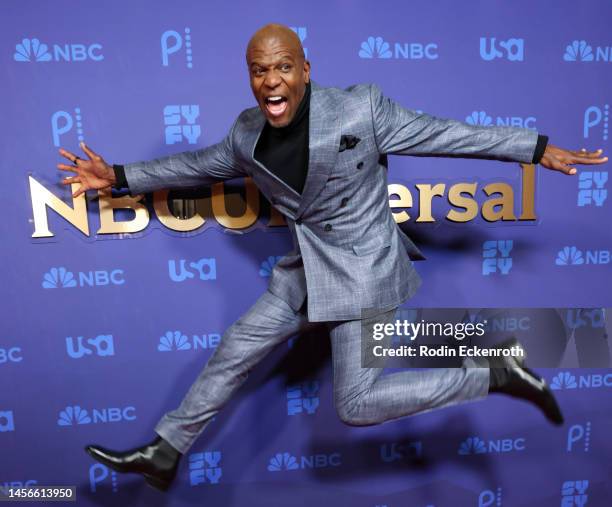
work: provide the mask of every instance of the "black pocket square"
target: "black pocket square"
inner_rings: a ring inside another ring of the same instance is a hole
[[[347,149],[352,149],[359,143],[360,139],[358,137],[350,135],[342,135],[341,138],[340,143],[339,152],[341,152]]]

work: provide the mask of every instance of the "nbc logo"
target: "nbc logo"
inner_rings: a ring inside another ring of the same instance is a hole
[[[96,286],[117,285],[121,285],[125,283],[124,274],[123,270],[117,269],[110,271],[100,270],[85,272],[77,272],[78,278],[64,267],[54,267],[44,274],[42,283],[42,287],[46,289],[83,287],[88,286],[92,287]]]
[[[403,43],[395,42],[392,49],[390,43],[385,41],[381,36],[369,36],[366,40],[362,42],[358,54],[359,58],[370,59],[376,58],[381,59],[406,59],[417,60],[426,59],[433,60],[438,58],[437,51],[438,47],[436,43]]]
[[[558,252],[554,263],[559,266],[576,265],[600,265],[609,264],[610,260],[610,250],[585,250],[585,254],[575,246],[565,246]]]
[[[551,389],[558,390],[589,389],[605,387],[612,387],[612,373],[604,374],[598,374],[580,375],[577,377],[569,372],[560,372],[552,378],[550,385],[551,385]]]
[[[612,62],[612,47],[608,46],[596,47],[594,52],[593,47],[584,40],[575,40],[566,46],[563,56],[563,60],[567,62],[577,62],[575,61],[590,62],[597,61]]]
[[[168,331],[160,338],[156,349],[160,352],[182,351],[215,348],[219,345],[221,339],[221,335],[217,333],[213,333],[198,335],[192,335],[191,339],[186,335],[177,330],[173,331]]]
[[[21,42],[17,44],[13,59],[18,62],[43,62],[58,61],[73,62],[89,60],[94,61],[101,61],[105,57],[101,54],[102,46],[99,44],[93,44],[89,45],[79,44],[67,44],[61,45],[53,44],[51,52],[48,45],[43,43],[37,38],[24,38]]]
[[[534,129],[538,128],[535,126],[536,118],[531,116],[526,118],[516,117],[497,117],[494,123],[493,118],[484,111],[473,111],[470,115],[465,118],[467,124],[479,126],[490,126],[494,125],[501,126],[509,126]]]
[[[261,261],[259,272],[260,276],[265,277],[270,277],[273,269],[276,264],[283,256],[270,256],[262,262]]]
[[[457,451],[459,455],[505,453],[516,451],[524,451],[526,447],[525,438],[508,439],[510,438],[485,441],[475,436],[473,437],[469,437],[461,443]]]
[[[93,409],[91,416],[87,410],[78,405],[66,407],[60,411],[57,423],[60,426],[69,426],[89,424],[106,423],[125,421],[132,421],[136,419],[135,408],[131,406],[120,408]]]
[[[275,454],[269,461],[266,469],[270,472],[288,471],[302,469],[326,468],[333,467],[341,466],[341,456],[339,452],[327,454],[317,454],[309,456],[302,456],[298,458],[287,452]]]

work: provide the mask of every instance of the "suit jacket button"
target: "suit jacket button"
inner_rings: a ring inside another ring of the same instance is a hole
[[[300,218],[299,218],[295,220],[295,223],[299,225],[300,224],[302,223],[302,219]]]
[[[357,166],[357,169],[361,169],[362,168],[364,164],[363,161],[361,161],[357,164],[356,168]]]
[[[349,199],[346,197],[342,199],[341,203],[341,207],[345,207],[347,204]]]
[[[332,230],[332,225],[328,223],[328,224],[325,225],[324,229],[327,233],[328,232]]]

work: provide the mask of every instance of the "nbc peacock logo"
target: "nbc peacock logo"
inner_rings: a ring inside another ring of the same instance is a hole
[[[461,443],[458,450],[458,454],[463,455],[478,454],[482,454],[487,452],[486,444],[483,440],[478,437],[469,437]]]
[[[270,256],[260,264],[259,274],[263,277],[270,277],[272,273],[273,268],[282,257],[283,256]]]
[[[552,390],[576,389],[577,387],[576,377],[569,372],[560,372],[553,378],[550,385]]]
[[[295,457],[288,452],[278,453],[271,458],[267,467],[267,470],[271,472],[277,471],[288,470],[294,470],[299,469],[298,463]]]
[[[179,350],[178,351],[191,349],[191,344],[188,337],[180,332],[181,331],[175,330],[177,331],[168,331],[160,338],[158,346],[158,351],[162,352]]]
[[[392,58],[392,52],[389,43],[384,41],[383,37],[377,36],[369,36],[367,40],[361,43],[359,53],[359,57],[369,59],[376,58],[387,59]]]
[[[594,60],[594,56],[592,47],[584,40],[574,40],[571,44],[567,45],[563,57],[564,61],[581,61],[590,62]]]
[[[77,286],[77,282],[72,272],[67,270],[65,267],[54,267],[44,274],[43,278],[42,287],[46,289],[59,288],[69,288]]]
[[[566,246],[558,252],[557,256],[555,261],[556,265],[581,265],[585,263],[584,259],[583,254],[581,250],[574,246]]]
[[[30,39],[24,38],[21,42],[16,45],[16,51],[13,56],[15,61],[22,62],[28,62],[32,61],[41,62],[47,62],[52,60],[52,56],[49,51],[47,44],[41,43],[39,39],[35,38]]]
[[[466,122],[471,125],[480,126],[489,126],[493,124],[493,118],[484,111],[473,111],[470,115],[466,117]]]

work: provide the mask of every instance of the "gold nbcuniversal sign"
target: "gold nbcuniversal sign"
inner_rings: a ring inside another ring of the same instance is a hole
[[[476,182],[421,184],[414,185],[418,193],[419,213],[414,222],[431,223],[436,221],[432,214],[432,201],[436,198],[445,198],[447,203],[457,209],[450,209],[445,217],[449,221],[457,223],[469,222],[477,218],[479,214],[488,222],[508,221],[536,221],[535,208],[535,164],[520,164],[522,173],[520,194],[520,217],[515,213],[515,190],[509,183],[495,182],[482,186],[480,193],[487,197],[480,205],[476,198],[479,188]],[[237,195],[227,196],[223,182],[211,185],[211,197],[196,199],[207,204],[215,221],[223,227],[234,230],[243,230],[255,225],[260,213],[260,193],[251,178],[245,178],[245,199],[237,199]],[[33,238],[45,238],[55,236],[49,228],[48,209],[52,209],[86,236],[90,236],[90,232],[85,193],[74,199],[72,208],[30,175],[29,182],[34,224]],[[149,212],[143,201],[143,195],[113,197],[110,190],[98,191],[99,203],[100,227],[95,234],[126,234],[140,232],[148,226],[150,221]],[[203,226],[207,220],[201,213],[195,213],[191,218],[181,219],[172,215],[168,205],[169,189],[153,192],[153,209],[159,222],[168,229],[179,232],[192,232]],[[408,209],[413,207],[413,195],[407,186],[400,184],[388,184],[390,208]],[[286,225],[284,217],[272,206],[270,216],[266,226],[275,227]],[[115,221],[114,210],[127,209],[134,211],[134,216],[131,220]],[[401,223],[412,219],[406,210],[394,212],[396,222]],[[237,209],[243,209],[242,214],[232,214],[228,208]],[[80,184],[71,184],[71,192],[75,191]]]

